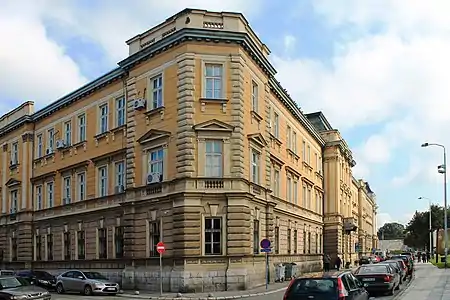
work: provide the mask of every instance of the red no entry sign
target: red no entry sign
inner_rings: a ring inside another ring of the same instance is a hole
[[[163,254],[165,251],[165,246],[163,242],[159,242],[156,246],[156,249],[159,254]]]

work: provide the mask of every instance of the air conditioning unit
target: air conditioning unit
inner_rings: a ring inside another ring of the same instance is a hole
[[[13,166],[17,164],[18,163],[13,160],[10,161],[10,166]]]
[[[152,172],[147,175],[147,184],[151,184],[158,183],[162,181],[162,174],[159,172]]]
[[[56,143],[56,148],[59,149],[64,149],[66,146],[66,144],[64,140],[57,140]]]
[[[10,214],[15,214],[17,212],[17,208],[10,208]]]
[[[126,190],[125,189],[124,185],[118,185],[120,186],[115,186],[115,192],[116,194],[121,193],[122,193]]]
[[[136,110],[140,110],[145,108],[146,107],[146,103],[145,99],[135,99],[133,105],[134,109]]]
[[[67,197],[63,199],[63,203],[66,204],[70,204],[71,202],[71,198],[69,197]]]
[[[52,154],[53,153],[53,149],[49,148],[47,148],[46,151],[46,155]]]

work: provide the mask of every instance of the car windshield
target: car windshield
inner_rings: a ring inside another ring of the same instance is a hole
[[[53,276],[47,272],[43,271],[34,271],[34,274],[37,278],[42,279],[53,279]]]
[[[16,277],[16,278],[23,286],[27,286],[31,284],[25,279],[20,277]]]
[[[99,273],[97,272],[84,272],[85,276],[89,279],[106,280],[108,279]]]
[[[316,294],[334,294],[337,290],[336,279],[328,278],[323,279],[299,279],[294,282],[290,287],[289,294],[309,294],[307,295]]]
[[[371,265],[360,267],[356,272],[356,274],[362,275],[367,274],[383,274],[387,272],[387,267],[384,265],[378,265],[374,264],[376,265]]]
[[[6,289],[19,287],[23,285],[17,278],[13,277],[10,277],[6,278],[0,278],[0,289]]]

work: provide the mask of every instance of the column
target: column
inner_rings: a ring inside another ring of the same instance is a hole
[[[134,76],[126,81],[127,117],[127,125],[126,140],[127,144],[126,155],[126,188],[132,188],[136,186],[136,179],[135,175],[136,171],[135,158],[135,148],[134,146],[136,138],[136,124],[135,115],[136,111],[134,107],[134,101],[137,97],[137,92],[135,84],[136,80]]]
[[[28,208],[28,199],[30,196],[30,177],[31,171],[30,173],[32,161],[30,161],[30,156],[32,156],[34,149],[31,147],[34,135],[30,132],[29,132],[22,135],[22,150],[19,156],[21,160],[22,171],[21,178],[21,203],[20,207],[22,211]]]
[[[227,234],[227,255],[247,255],[252,253],[251,240],[252,242],[251,223],[251,212],[247,201],[241,196],[228,196],[227,215],[227,222],[226,226]]]
[[[7,211],[7,191],[6,186],[7,178],[8,156],[7,158],[8,152],[7,154],[8,148],[8,144],[4,143],[2,148],[3,152],[2,159],[2,186],[3,186],[2,193],[2,214],[5,214]]]

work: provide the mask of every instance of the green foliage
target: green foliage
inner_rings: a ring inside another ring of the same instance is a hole
[[[377,233],[379,239],[388,240],[400,240],[405,238],[405,226],[399,223],[393,222],[392,223],[388,223],[384,224],[381,228],[380,227]]]

